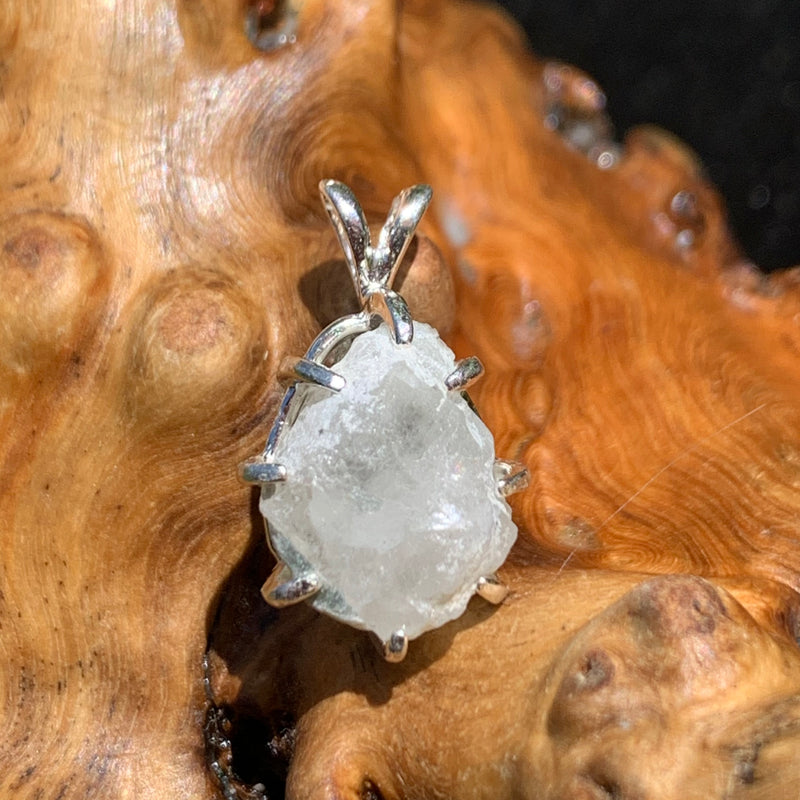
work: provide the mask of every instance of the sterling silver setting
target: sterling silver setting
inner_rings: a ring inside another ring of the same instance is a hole
[[[262,498],[293,477],[285,466],[276,461],[275,451],[282,434],[294,425],[299,411],[297,389],[300,384],[312,384],[334,394],[341,392],[347,385],[346,379],[336,371],[337,355],[346,344],[364,333],[386,325],[396,345],[404,348],[414,346],[414,322],[404,298],[392,288],[394,278],[432,195],[429,185],[416,185],[404,190],[395,198],[376,244],[372,244],[368,225],[362,210],[352,191],[345,184],[332,180],[320,182],[321,199],[339,238],[361,308],[360,312],[334,321],[317,336],[303,356],[284,359],[279,371],[279,378],[287,383],[287,388],[262,453],[241,465],[239,475],[244,482],[262,486]],[[341,621],[360,627],[341,606],[339,601],[326,599],[325,585],[312,564],[291,547],[277,548],[266,519],[268,542],[278,562],[262,589],[263,598],[272,606],[281,608],[308,600],[319,610]],[[528,472],[521,463],[495,459],[493,477],[498,495],[505,497],[528,487]],[[454,370],[443,379],[447,393],[461,393],[474,411],[466,391],[482,374],[484,368],[477,357],[469,357],[457,362]],[[509,592],[493,572],[478,578],[473,591],[492,604],[501,604]],[[380,642],[383,655],[390,662],[402,661],[408,652],[409,637],[402,627]]]

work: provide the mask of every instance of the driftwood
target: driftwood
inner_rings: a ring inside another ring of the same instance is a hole
[[[800,507],[800,303],[795,273],[765,277],[738,256],[718,198],[689,152],[661,131],[639,129],[620,148],[610,140],[598,88],[577,71],[532,61],[514,28],[494,12],[467,3],[306,0],[293,25],[291,3],[142,0],[79,4],[14,0],[0,7],[2,202],[0,206],[0,630],[1,798],[280,796],[285,780],[291,798],[789,798],[800,784],[799,517]],[[502,574],[513,594],[496,610],[476,599],[463,619],[417,640],[403,665],[386,665],[367,637],[300,607],[271,612],[257,593],[271,565],[253,493],[236,480],[236,465],[261,448],[279,395],[276,368],[354,301],[315,187],[326,176],[351,184],[372,220],[381,222],[396,191],[419,180],[433,184],[436,198],[407,262],[402,287],[417,317],[439,325],[459,355],[478,354],[488,373],[473,395],[504,456],[527,462],[534,485],[513,500],[521,538]]]

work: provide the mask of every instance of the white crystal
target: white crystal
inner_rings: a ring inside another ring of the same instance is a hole
[[[282,432],[273,457],[287,468],[287,482],[264,488],[260,508],[268,521],[273,549],[296,575],[311,570],[321,577],[324,588],[310,601],[315,607],[355,626],[372,630],[384,641],[401,628],[410,639],[461,615],[480,577],[496,570],[504,561],[517,535],[507,502],[498,494],[493,468],[495,456],[492,435],[458,392],[447,393],[443,380],[455,367],[454,356],[430,326],[415,322],[413,344],[405,347],[396,345],[385,325],[356,337],[346,355],[332,367],[348,381],[346,387],[336,394],[311,384],[298,384],[295,400],[301,407],[294,423]]]

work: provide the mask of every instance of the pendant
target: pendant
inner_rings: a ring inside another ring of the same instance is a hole
[[[528,485],[528,473],[522,465],[495,459],[493,436],[474,410],[465,390],[483,371],[477,357],[457,361],[432,327],[413,321],[404,299],[392,289],[392,281],[431,197],[431,188],[421,184],[402,191],[394,201],[376,245],[372,245],[366,219],[350,188],[331,179],[320,184],[322,199],[343,248],[362,311],[335,321],[319,334],[303,357],[288,359],[280,369],[290,382],[262,455],[242,465],[242,479],[261,486],[260,510],[266,521],[268,542],[279,563],[261,591],[268,603],[279,608],[306,600],[316,609],[354,627],[374,632],[390,662],[404,659],[410,640],[461,615],[475,592],[491,602],[500,603],[508,592],[493,574],[505,560],[518,534],[505,496]]]

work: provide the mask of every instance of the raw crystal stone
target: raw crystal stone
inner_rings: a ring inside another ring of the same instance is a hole
[[[461,615],[480,577],[496,570],[504,561],[517,535],[507,502],[498,494],[493,469],[495,455],[492,435],[458,392],[447,393],[443,380],[455,367],[454,356],[431,327],[417,322],[411,346],[397,346],[385,325],[356,337],[346,355],[332,367],[348,381],[342,392],[334,393],[312,384],[297,384],[295,400],[300,409],[293,424],[282,431],[274,459],[287,467],[287,481],[264,489],[260,509],[268,521],[273,549],[296,576],[313,570],[321,579],[323,588],[310,602],[317,608],[355,626],[373,631],[384,641],[401,628],[410,639]]]

